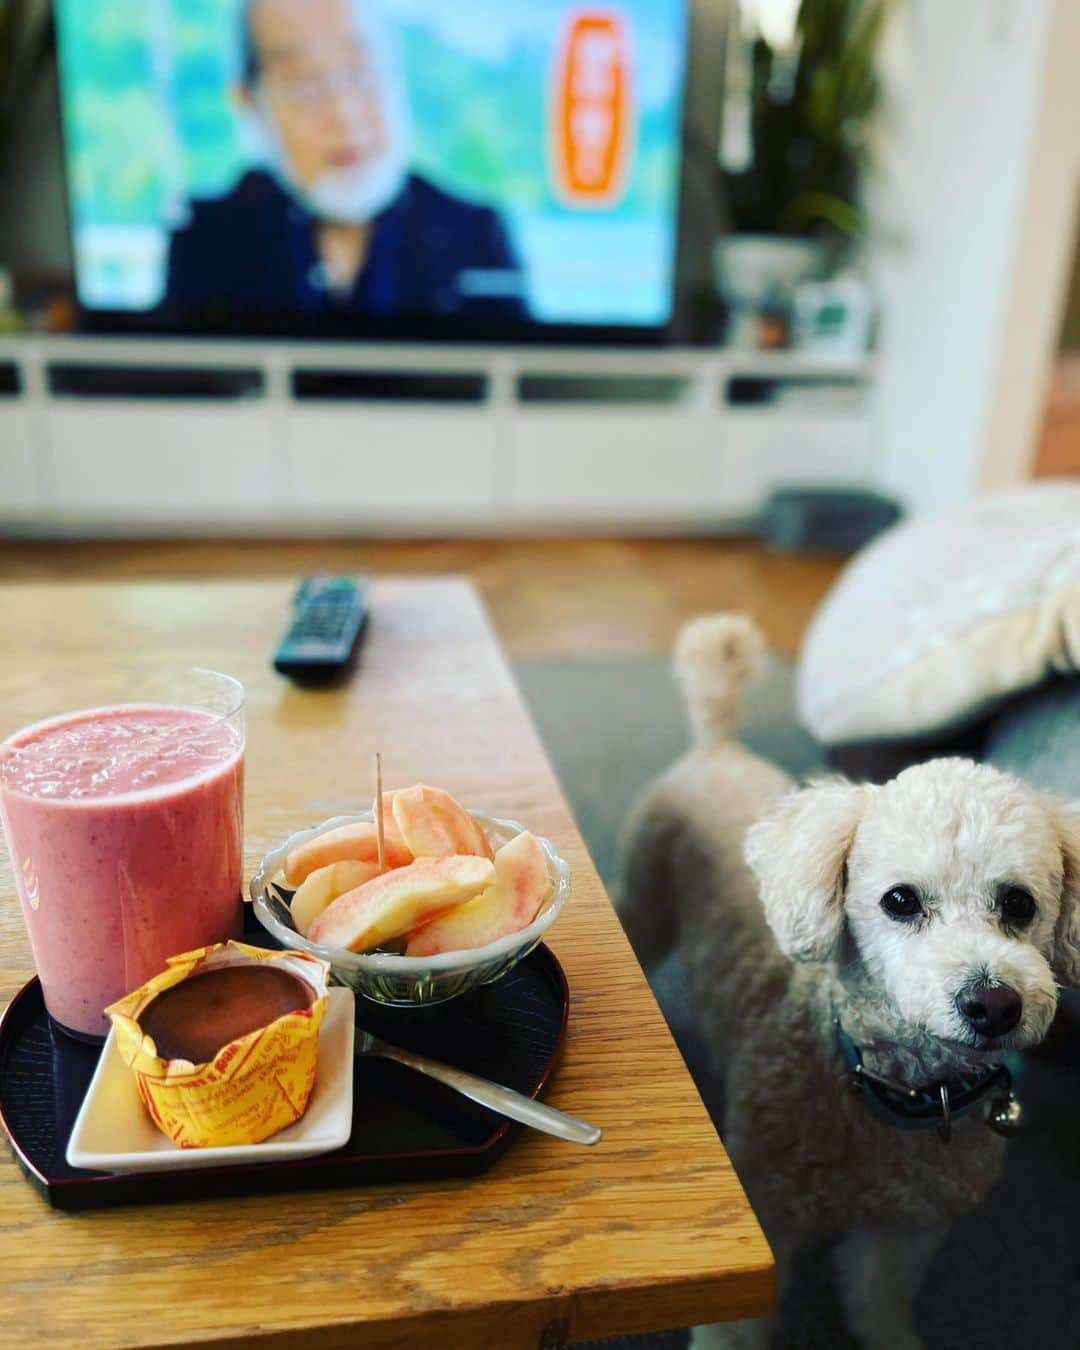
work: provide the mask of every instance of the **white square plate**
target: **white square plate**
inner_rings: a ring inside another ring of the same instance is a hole
[[[303,1158],[333,1150],[346,1144],[352,1129],[354,1023],[354,995],[350,989],[333,987],[320,1033],[316,1079],[305,1115],[298,1122],[257,1144],[180,1149],[153,1125],[138,1095],[134,1074],[123,1062],[115,1046],[115,1030],[110,1032],[70,1137],[66,1156],[69,1166],[108,1172],[134,1172],[186,1169]]]

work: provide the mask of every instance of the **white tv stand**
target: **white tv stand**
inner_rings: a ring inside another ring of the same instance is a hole
[[[686,530],[736,524],[754,512],[769,489],[780,484],[867,484],[872,478],[869,362],[717,349],[594,349],[44,337],[0,338],[0,529],[10,532],[122,534],[243,533],[311,534],[462,533],[601,527]]]

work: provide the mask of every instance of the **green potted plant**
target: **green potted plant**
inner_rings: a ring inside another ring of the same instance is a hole
[[[733,313],[736,339],[745,332],[746,322],[772,303],[789,304],[795,285],[838,258],[858,239],[864,227],[859,188],[868,159],[872,124],[881,100],[876,58],[885,25],[895,0],[801,0],[789,32],[760,20],[776,16],[778,6],[743,0],[739,30],[730,37],[720,172],[733,230],[716,243],[717,284]]]

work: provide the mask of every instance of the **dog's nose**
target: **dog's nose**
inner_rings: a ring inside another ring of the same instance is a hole
[[[1012,1029],[1020,1020],[1022,1009],[1022,999],[1016,991],[1006,984],[992,986],[985,983],[980,983],[973,986],[964,994],[957,999],[957,1006],[962,1016],[979,1035],[989,1038],[1003,1035]]]

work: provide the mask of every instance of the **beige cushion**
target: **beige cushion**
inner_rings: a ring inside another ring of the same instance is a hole
[[[899,524],[858,554],[844,570],[810,626],[800,658],[798,699],[801,716],[811,732],[825,745],[929,735],[974,717],[1006,696],[1041,682],[1050,673],[1080,670],[1080,480],[1051,480],[981,498],[954,509]]]

